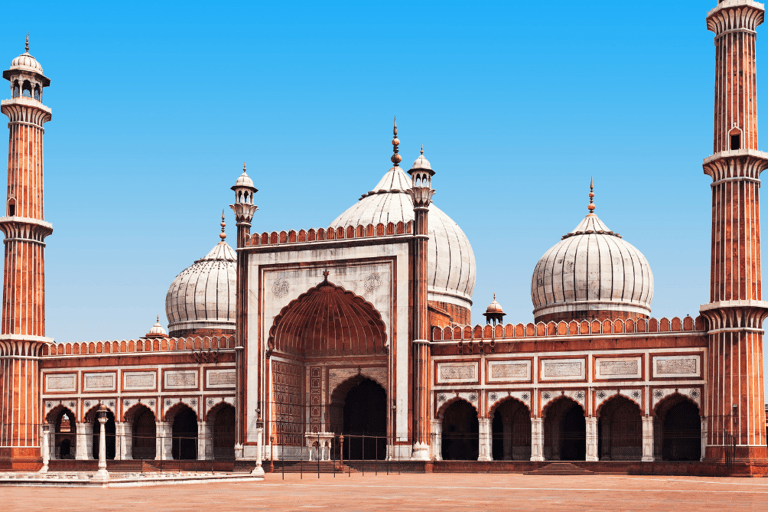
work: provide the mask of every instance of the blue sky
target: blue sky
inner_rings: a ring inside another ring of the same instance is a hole
[[[494,292],[513,322],[531,321],[530,279],[537,260],[587,213],[589,177],[594,175],[597,211],[602,220],[645,254],[655,274],[654,317],[694,315],[709,298],[710,178],[702,174],[701,161],[712,152],[714,56],[713,35],[706,30],[705,16],[716,0],[665,2],[662,9],[650,2],[386,2],[100,3],[38,2],[35,9],[16,9],[5,17],[0,45],[7,64],[23,50],[24,36],[29,31],[31,50],[53,82],[44,97],[54,116],[45,129],[46,217],[56,231],[47,241],[47,334],[60,341],[136,338],[146,333],[159,313],[164,326],[164,297],[173,278],[217,243],[221,210],[226,206],[229,240],[234,245],[231,187],[246,162],[258,189],[255,231],[324,227],[375,185],[389,167],[392,116],[397,114],[404,165],[415,160],[421,142],[435,170],[436,204],[460,224],[473,245],[478,266],[473,317],[477,322]],[[758,37],[758,60],[768,59],[768,49]],[[768,84],[759,78],[759,98]]]

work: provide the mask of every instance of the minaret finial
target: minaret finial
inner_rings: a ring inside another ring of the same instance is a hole
[[[423,144],[422,142],[420,149],[420,154],[423,155]]]
[[[25,52],[28,53],[29,51],[29,33],[28,31],[26,38],[25,48]]]
[[[588,206],[589,213],[593,213],[595,209],[595,206],[593,202],[593,199],[595,195],[593,192],[593,179],[591,176],[590,181],[590,191],[589,195],[590,199],[590,202]]]
[[[226,239],[225,226],[226,228],[225,217],[225,209],[222,210],[221,228],[221,232],[219,236],[220,236],[222,242]]]
[[[159,323],[159,313],[157,316],[157,323]]]
[[[493,297],[494,302],[496,299],[496,295],[494,292]]]
[[[402,158],[399,154],[399,144],[400,142],[397,136],[397,132],[396,115],[394,121],[393,138],[392,142],[394,155],[390,158],[396,168],[402,160]]]
[[[243,171],[245,174],[246,170],[246,162],[244,162]]]

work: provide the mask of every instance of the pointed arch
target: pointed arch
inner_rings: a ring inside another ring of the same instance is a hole
[[[642,408],[637,402],[622,394],[615,394],[602,402],[598,408],[598,456],[600,460],[642,460]]]
[[[531,454],[531,414],[527,405],[515,397],[504,397],[493,405],[488,414],[491,420],[492,442],[491,450],[493,460],[530,460]]]

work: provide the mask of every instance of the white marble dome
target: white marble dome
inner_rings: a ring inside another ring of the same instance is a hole
[[[166,298],[166,315],[169,321],[168,328],[171,337],[183,331],[207,329],[219,330],[224,329],[234,330],[236,310],[236,253],[225,241],[221,241],[204,257],[182,272],[175,278],[168,291]]]
[[[429,208],[428,300],[447,303],[470,309],[476,276],[476,265],[472,248],[467,237],[456,223],[433,203]],[[329,225],[334,228],[370,224],[407,222],[414,220],[413,201],[406,191],[411,188],[411,179],[398,165],[388,171],[373,190],[363,195],[358,202],[343,213]],[[421,155],[416,161],[428,166],[430,165]]]
[[[43,69],[39,62],[31,55],[27,51],[20,55],[13,60],[10,67],[10,70],[21,70],[33,72],[43,74]]]
[[[589,213],[577,227],[543,255],[536,266],[532,277],[531,292],[535,319],[567,316],[571,313],[573,318],[591,315],[599,311],[611,311],[644,316],[650,315],[654,288],[653,275],[649,264],[641,252],[607,227],[594,213]]]

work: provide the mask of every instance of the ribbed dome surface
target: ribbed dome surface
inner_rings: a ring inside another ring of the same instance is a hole
[[[35,72],[43,75],[43,69],[39,62],[31,55],[27,52],[24,53],[13,59],[9,70],[15,70],[19,69],[22,70]]]
[[[429,208],[429,253],[428,258],[429,300],[444,302],[470,308],[476,277],[476,267],[474,255],[468,239],[459,226],[433,203]],[[398,166],[390,169],[371,192],[364,194],[358,202],[343,213],[330,224],[332,228],[372,224],[406,222],[414,220],[413,201],[406,191],[411,188],[411,178]]]
[[[531,287],[531,294],[534,307],[534,316],[538,319],[545,315],[574,313],[574,318],[585,313],[592,314],[599,311],[620,311],[632,314],[649,315],[654,287],[651,268],[643,254],[633,246],[611,231],[594,213],[589,213],[576,228],[542,256],[534,270]]]
[[[182,272],[175,278],[168,291],[166,298],[166,314],[169,321],[168,328],[172,336],[178,331],[194,329],[235,329],[236,297],[236,256],[234,251],[226,242],[221,241],[207,255]]]

